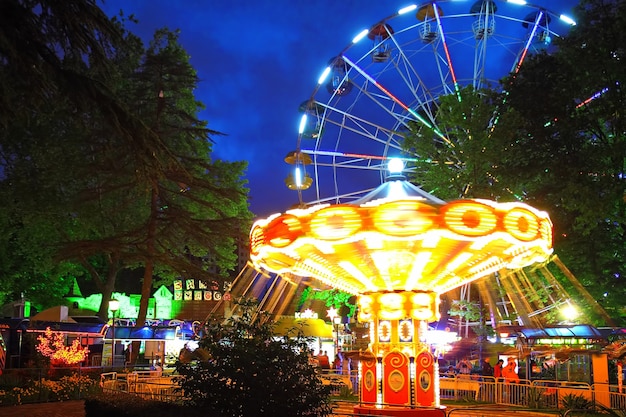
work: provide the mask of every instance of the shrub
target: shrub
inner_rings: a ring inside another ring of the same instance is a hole
[[[73,375],[64,376],[57,380],[44,379],[36,380],[29,380],[27,383],[20,386],[7,387],[0,391],[0,405],[18,405],[28,403],[54,401],[61,401],[73,399],[79,399],[85,395],[99,390],[99,386],[95,380],[85,375],[71,374]]]
[[[167,417],[177,416],[194,417],[207,417],[208,414],[203,410],[196,408],[187,407],[182,405],[151,400],[146,400],[131,394],[118,392],[116,393],[103,393],[93,394],[86,398],[85,403],[85,413],[86,417]],[[211,417],[219,417],[216,415],[211,415]]]
[[[205,335],[198,344],[206,353],[206,359],[198,359],[188,363],[177,362],[177,370],[180,375],[177,382],[193,406],[204,409],[207,415],[240,417],[256,415],[270,415],[275,417],[322,416],[331,415],[330,396],[330,386],[325,386],[314,368],[309,362],[308,339],[302,336],[302,329],[294,329],[292,336],[277,337],[273,334],[274,324],[265,314],[257,312],[257,302],[250,300],[238,300],[239,315],[233,316],[225,323],[220,319],[207,323]]]
[[[592,401],[589,400],[582,395],[567,394],[561,399],[561,403],[563,407],[566,411],[571,410],[592,410],[594,406]]]

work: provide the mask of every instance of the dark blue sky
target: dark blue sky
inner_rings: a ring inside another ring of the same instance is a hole
[[[313,1],[291,0],[255,1],[243,0],[105,0],[101,6],[108,15],[116,15],[121,8],[126,15],[133,14],[140,22],[128,28],[147,43],[157,28],[181,29],[180,41],[191,56],[191,61],[201,80],[195,97],[207,107],[199,116],[208,122],[210,128],[228,135],[215,138],[214,157],[229,160],[246,160],[249,164],[247,173],[251,209],[258,217],[284,211],[298,201],[296,193],[286,188],[284,180],[291,168],[282,160],[288,152],[296,148],[300,118],[299,105],[313,95],[319,77],[331,58],[338,55],[362,29],[367,29],[412,2],[404,0],[341,0],[321,0]],[[571,16],[575,0],[534,0],[534,4]],[[475,0],[465,1],[469,10]]]

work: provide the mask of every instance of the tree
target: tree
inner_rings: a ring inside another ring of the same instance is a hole
[[[505,95],[498,91],[486,89],[476,90],[471,86],[465,86],[456,94],[439,97],[436,115],[445,138],[436,135],[431,128],[415,123],[410,125],[410,133],[405,139],[403,147],[418,156],[413,180],[430,192],[445,200],[463,198],[517,199],[516,190],[511,188],[511,184],[503,184],[499,179],[500,171],[504,168],[501,162],[503,154],[495,137],[503,141],[516,137],[519,122],[516,113],[507,110],[503,103]]]
[[[0,243],[0,299],[23,295],[45,307],[57,302],[66,290],[74,275],[81,273],[81,267],[55,259],[59,235],[58,225],[67,221],[63,208],[66,202],[63,197],[73,185],[67,176],[70,158],[79,150],[65,141],[76,133],[75,122],[85,109],[100,108],[110,120],[123,120],[111,125],[133,130],[139,125],[125,116],[108,91],[102,77],[87,77],[85,67],[100,66],[100,75],[107,74],[111,54],[123,41],[123,33],[117,23],[110,20],[91,0],[70,0],[62,2],[42,0],[6,0],[0,4],[0,164],[0,199],[4,207],[0,217],[2,236]]]
[[[439,139],[425,128],[415,127],[404,146],[420,156],[415,180],[428,191],[433,190],[441,198],[480,197],[501,200],[517,199],[550,213],[555,228],[554,244],[555,252],[574,274],[614,318],[626,316],[622,301],[626,293],[625,225],[626,205],[624,179],[626,168],[626,142],[623,112],[625,103],[620,81],[626,79],[626,68],[623,64],[625,34],[621,28],[626,21],[626,3],[597,0],[587,0],[577,7],[578,23],[566,37],[557,41],[559,50],[550,55],[543,53],[528,57],[521,71],[502,80],[503,91],[473,91],[468,88],[461,92],[462,102],[454,96],[441,97],[438,112],[448,141]]]
[[[65,334],[61,332],[53,332],[48,326],[44,333],[36,338],[39,343],[36,347],[37,351],[43,356],[49,359],[52,366],[66,366],[75,365],[85,361],[89,352],[88,348],[81,346],[80,339],[75,339],[70,346],[65,346]]]
[[[178,362],[177,369],[181,376],[176,381],[194,406],[201,407],[209,415],[240,417],[255,415],[269,415],[279,417],[302,416],[327,416],[332,410],[329,401],[330,390],[321,381],[315,369],[309,362],[310,349],[307,340],[297,328],[292,335],[278,337],[273,334],[274,323],[269,320],[267,314],[256,314],[258,303],[252,300],[238,300],[242,315],[232,317],[225,323],[220,319],[211,320],[207,325],[205,336],[199,341],[199,349],[204,349],[210,359],[186,363]]]
[[[355,296],[351,294],[334,289],[322,290],[316,290],[309,286],[307,286],[303,291],[299,299],[297,310],[300,310],[305,303],[310,300],[319,300],[324,301],[326,307],[332,307],[338,310],[340,316],[344,317],[355,317],[356,305],[350,301],[354,301]]]
[[[21,32],[10,23],[6,34],[0,28],[1,80],[5,81],[18,110],[5,131],[0,129],[0,196],[6,197],[5,214],[0,216],[5,239],[0,246],[1,290],[33,297],[31,283],[72,282],[75,275],[89,276],[103,295],[99,315],[105,319],[117,276],[124,269],[144,270],[142,297],[138,325],[143,325],[155,275],[167,283],[174,277],[214,278],[208,267],[217,265],[219,274],[226,274],[235,266],[235,241],[245,234],[251,218],[243,176],[245,162],[211,161],[212,135],[218,135],[196,116],[201,106],[192,95],[198,79],[174,33],[159,30],[147,51],[137,37],[124,30],[118,21],[101,21],[102,14],[91,1],[67,1],[68,10],[54,2],[10,1],[2,4],[28,29]],[[41,76],[30,84],[30,77],[38,76],[29,69],[34,61],[40,62]],[[12,50],[22,44],[33,47],[22,56]],[[32,42],[19,36],[32,32]]]
[[[555,249],[564,263],[614,318],[626,318],[622,303],[626,292],[626,207],[624,177],[626,173],[626,126],[623,111],[626,101],[621,84],[626,77],[623,46],[626,41],[623,26],[626,22],[626,3],[619,1],[585,0],[576,8],[577,24],[566,37],[558,41],[559,50],[554,54],[536,56],[527,63],[516,77],[508,80],[508,105],[520,114],[525,122],[523,132],[511,146],[509,178],[517,175],[522,176],[529,203],[545,207],[551,214],[555,227]]]

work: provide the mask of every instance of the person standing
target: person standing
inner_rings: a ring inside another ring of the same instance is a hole
[[[506,366],[502,370],[502,376],[507,383],[519,383],[520,379],[516,371],[517,364],[514,359],[510,358],[509,359]]]
[[[318,361],[320,368],[327,372],[330,368],[331,366],[328,355],[326,351],[323,351],[318,357]]]
[[[468,358],[463,358],[458,364],[457,368],[459,376],[464,377],[469,377],[472,367],[471,363],[466,359]]]
[[[499,359],[494,367],[494,370],[493,375],[496,381],[497,382],[501,377],[502,379],[502,373],[504,361],[501,359]]]
[[[518,395],[517,395],[520,388],[519,385],[520,379],[516,371],[517,364],[513,358],[509,358],[506,366],[502,370],[502,376],[504,380],[507,385],[505,389],[508,394],[508,399],[511,404],[517,404]]]
[[[490,377],[494,376],[494,369],[491,365],[489,361],[489,358],[485,358],[483,362],[481,372],[483,377],[484,376]]]

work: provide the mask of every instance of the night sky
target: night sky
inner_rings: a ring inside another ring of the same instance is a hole
[[[284,211],[297,202],[297,194],[286,187],[284,181],[291,168],[282,160],[288,152],[296,148],[300,118],[299,106],[313,94],[320,75],[330,60],[349,45],[356,34],[411,4],[405,0],[358,1],[354,0],[330,1],[274,0],[270,2],[242,0],[105,0],[100,7],[111,17],[122,9],[126,15],[133,14],[140,22],[127,28],[148,43],[156,29],[166,27],[172,30],[181,29],[180,41],[191,57],[191,62],[201,80],[195,97],[207,107],[199,116],[208,122],[208,127],[228,135],[215,137],[214,158],[248,161],[247,179],[250,190],[250,208],[256,216],[264,217],[272,213]],[[575,0],[534,0],[534,4],[547,7],[551,11],[571,15]],[[468,10],[476,0],[465,1]]]

